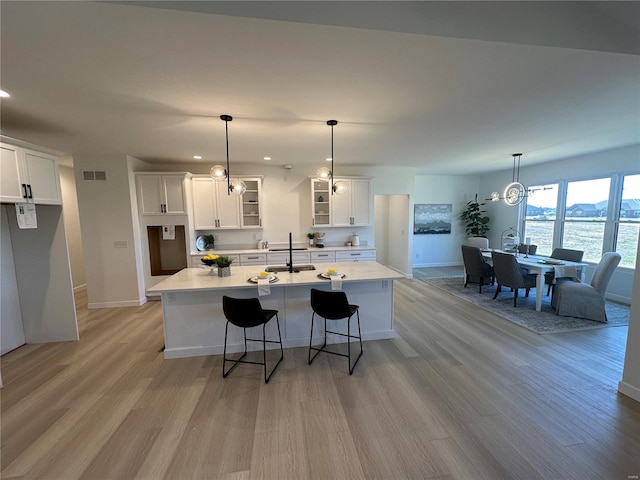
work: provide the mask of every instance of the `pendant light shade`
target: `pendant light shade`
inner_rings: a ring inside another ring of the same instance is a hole
[[[210,170],[210,174],[213,179],[217,181],[223,181],[227,179],[227,172],[225,168],[223,166],[219,165],[214,165]]]
[[[246,186],[245,182],[238,180],[234,183],[231,183],[230,174],[229,148],[228,127],[228,122],[232,121],[233,117],[229,115],[221,115],[219,118],[225,122],[226,155],[226,168],[220,165],[213,166],[210,170],[210,174],[213,179],[217,181],[227,181],[227,193],[229,196],[232,192],[237,195],[243,195],[246,191]]]
[[[317,170],[316,175],[317,179],[323,181],[328,181],[332,178],[332,173],[330,169],[326,167],[321,167],[321,168]]]
[[[236,180],[235,183],[230,184],[230,189],[231,193],[233,193],[237,195],[242,195],[246,192],[247,186],[245,182],[240,180]]]

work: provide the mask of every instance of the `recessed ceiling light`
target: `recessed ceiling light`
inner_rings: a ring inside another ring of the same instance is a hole
[[[194,155],[193,158],[198,160],[202,159],[202,156],[198,155]]]
[[[0,97],[10,97],[10,94],[7,92],[3,90],[0,90]]]
[[[262,158],[266,161],[268,161],[272,159],[272,158],[268,156],[266,156]]]

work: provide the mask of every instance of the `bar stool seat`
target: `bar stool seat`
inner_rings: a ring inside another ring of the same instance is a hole
[[[351,375],[363,352],[359,314],[359,306],[349,304],[346,293],[339,291],[325,291],[313,288],[311,290],[311,305],[313,312],[312,316],[310,340],[308,363],[310,365],[315,358],[321,351],[329,354],[347,357],[349,366],[349,374]],[[347,354],[342,353],[326,349],[327,343],[327,333],[347,337]],[[313,347],[313,331],[314,319],[316,315],[324,318],[324,342],[321,347]],[[327,320],[342,320],[347,319],[347,334],[339,332],[327,330]],[[351,339],[358,339],[360,344],[360,352],[352,365],[351,361]],[[355,313],[357,319],[358,335],[352,335],[350,326],[351,318]],[[316,352],[312,357],[312,351]]]
[[[260,301],[256,298],[241,299],[223,296],[223,311],[227,321],[225,328],[225,338],[223,358],[223,377],[226,378],[233,369],[240,363],[263,365],[265,383],[268,383],[273,373],[283,359],[283,349],[278,314],[278,310],[270,310],[262,309]],[[238,359],[226,358],[228,328],[230,323],[235,326],[243,329],[244,339],[244,352]],[[243,360],[247,353],[247,341],[263,342],[263,362]],[[267,376],[266,343],[275,343],[280,345],[280,357]],[[266,340],[266,325],[275,315],[279,340]],[[263,334],[262,339],[247,338],[246,329],[254,327],[262,325]],[[226,369],[226,361],[234,363],[227,371]]]

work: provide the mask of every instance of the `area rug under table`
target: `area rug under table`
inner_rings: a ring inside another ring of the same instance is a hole
[[[529,298],[524,297],[524,289],[521,289],[516,308],[513,307],[513,293],[507,288],[503,288],[497,299],[492,300],[497,286],[486,285],[482,287],[482,294],[478,293],[478,284],[469,283],[465,289],[463,277],[449,277],[445,278],[421,278],[420,280],[446,291],[458,297],[481,307],[510,321],[539,334],[557,333],[628,325],[630,307],[612,302],[606,302],[606,309],[608,321],[606,323],[571,317],[558,316],[550,304],[552,296],[546,296],[546,287],[543,293],[542,308],[540,312],[535,311],[535,289],[531,290]]]

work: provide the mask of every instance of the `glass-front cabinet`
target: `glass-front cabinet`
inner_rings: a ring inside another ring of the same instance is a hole
[[[331,210],[330,199],[331,195],[330,188],[330,183],[327,181],[322,181],[315,179],[311,179],[312,205],[312,226],[331,226]]]
[[[370,185],[370,178],[366,177],[360,178],[352,178],[345,177],[334,180],[346,184],[346,192],[341,195],[335,194],[331,196],[331,183],[327,181],[322,181],[315,178],[311,179],[312,209],[312,227],[325,226],[341,227],[364,226],[370,225],[370,204],[371,200]]]
[[[242,178],[247,187],[246,191],[242,197],[242,208],[241,212],[242,228],[262,227],[261,218],[261,178]]]

